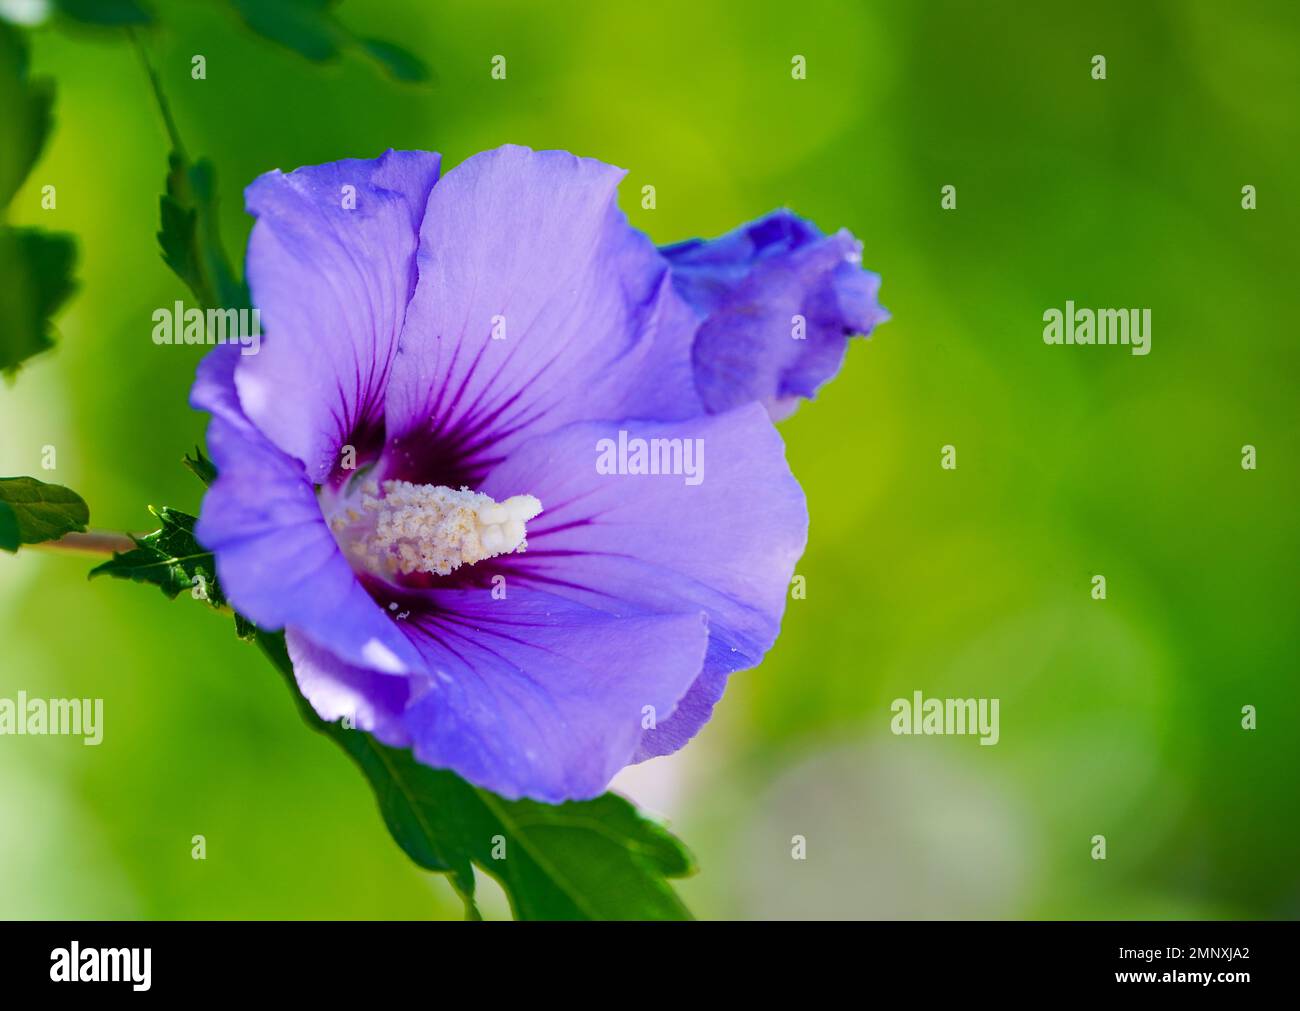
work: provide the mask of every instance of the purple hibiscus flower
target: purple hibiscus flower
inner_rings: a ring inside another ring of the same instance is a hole
[[[806,542],[806,507],[768,413],[813,390],[837,370],[848,335],[884,319],[851,235],[824,236],[786,212],[720,239],[658,251],[615,207],[621,170],[564,153],[507,147],[473,157],[440,180],[437,154],[390,151],[374,161],[349,160],[260,177],[247,190],[247,208],[257,219],[248,244],[247,278],[265,330],[259,355],[242,357],[236,344],[217,347],[201,362],[190,402],[212,415],[207,442],[220,474],[204,500],[196,534],[216,555],[218,574],[233,606],[266,629],[284,628],[299,687],[323,719],[351,716],[357,727],[501,795],[555,801],[596,796],[625,764],[678,750],[708,720],[731,672],[756,665],[777,636],[789,581]],[[808,321],[804,339],[790,339],[795,315]]]

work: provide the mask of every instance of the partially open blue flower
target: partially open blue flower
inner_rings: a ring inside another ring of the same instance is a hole
[[[220,474],[205,498],[196,534],[215,554],[224,590],[235,607],[266,629],[284,628],[300,689],[324,719],[351,716],[357,726],[502,795],[554,801],[598,795],[624,764],[680,748],[708,719],[730,672],[756,665],[777,636],[789,582],[807,537],[806,506],[764,405],[810,391],[838,367],[838,355],[770,352],[763,342],[791,342],[788,306],[801,305],[820,340],[881,318],[846,233],[822,240],[789,214],[773,242],[760,222],[747,250],[733,236],[662,253],[628,224],[614,203],[621,170],[567,154],[508,147],[474,156],[438,182],[438,155],[392,151],[373,161],[349,160],[260,177],[246,191],[255,218],[246,273],[265,331],[259,355],[242,357],[236,344],[216,348],[200,366],[190,402],[213,415],[207,441]],[[741,376],[717,361],[736,357],[723,320],[746,311],[747,323],[733,330],[740,352],[777,360]]]
[[[879,276],[861,268],[861,243],[845,229],[826,237],[812,224],[781,209],[715,240],[693,240],[660,250],[671,264],[674,286],[702,318],[692,349],[697,388],[708,411],[722,412],[757,399],[764,402],[776,420],[791,414],[801,398],[809,398],[840,369],[850,335],[867,335],[890,316],[878,303]]]

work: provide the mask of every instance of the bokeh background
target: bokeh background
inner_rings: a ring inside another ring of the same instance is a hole
[[[628,168],[622,201],[632,221],[661,243],[720,232],[780,205],[860,236],[894,320],[851,348],[841,376],[781,428],[812,513],[805,600],[791,601],[780,641],[761,668],[736,676],[714,721],[686,751],[625,773],[621,788],[669,821],[696,852],[702,871],[680,888],[700,917],[1294,917],[1300,913],[1297,540],[1296,150],[1300,150],[1300,18],[1291,2],[741,2],[345,1],[338,18],[351,29],[405,44],[437,71],[435,86],[397,84],[359,53],[322,66],[251,34],[220,0],[165,0],[146,39],[189,149],[216,162],[227,248],[240,258],[248,228],[240,190],[260,172],[405,147],[441,150],[445,167],[504,142],[568,149]],[[87,560],[30,551],[0,558],[0,693],[105,698],[105,743],[90,749],[71,738],[0,738],[0,917],[460,917],[460,904],[440,879],[417,871],[388,838],[366,785],[341,752],[303,727],[277,674],[206,608],[125,583],[86,580]],[[149,502],[196,511],[201,488],[178,463],[205,428],[185,398],[200,349],[152,345],[150,312],[183,295],[153,239],[167,147],[138,59],[119,33],[45,26],[31,32],[35,70],[57,79],[57,130],[10,217],[78,236],[81,290],[60,317],[61,344],[0,389],[0,471],[67,483],[88,498],[95,527],[147,530]],[[890,701],[919,689],[932,696],[1001,698],[1001,741],[890,735]],[[1041,313],[1065,303],[1152,309],[1153,352],[1043,345]],[[57,211],[40,210],[42,185],[57,186]],[[1092,575],[1108,577],[1108,600],[1090,599]],[[957,187],[957,210],[940,210],[940,187]],[[1241,469],[1241,446],[1257,446],[1258,470]],[[957,447],[958,469],[939,468],[942,445]],[[207,837],[208,860],[191,860],[192,835]],[[57,446],[57,471],[39,469],[45,444]],[[207,56],[207,80],[190,79],[194,53]],[[1107,80],[1091,79],[1092,55],[1107,56]],[[507,80],[489,77],[493,55],[507,56]],[[1108,859],[1090,858],[1093,835],[1106,835]],[[793,835],[807,837],[807,860],[791,860]],[[1245,184],[1258,188],[1258,210],[1241,209]],[[657,186],[657,209],[640,208],[644,184]],[[1241,729],[1246,704],[1258,707],[1258,730]],[[793,55],[807,57],[806,81],[790,76]]]

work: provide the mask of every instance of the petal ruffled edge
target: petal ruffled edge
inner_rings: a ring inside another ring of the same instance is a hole
[[[808,517],[804,494],[787,465],[783,441],[761,405],[751,404],[730,412],[669,423],[636,421],[578,423],[524,444],[487,477],[482,490],[498,499],[526,493],[540,498],[544,512],[529,524],[527,551],[482,563],[514,585],[517,579],[599,609],[673,613],[699,610],[709,617],[709,648],[698,678],[673,714],[643,736],[637,759],[675,752],[706,724],[731,672],[755,667],[777,639],[795,566],[807,543]],[[699,481],[676,474],[601,473],[596,462],[604,450],[620,453],[624,441],[633,452],[633,439],[685,452],[685,440],[698,440]]]
[[[416,281],[415,255],[421,220],[440,171],[440,156],[434,153],[390,150],[373,160],[350,159],[262,175],[246,188],[246,210],[256,218],[248,243],[245,272],[264,332],[259,351],[239,363],[235,380],[244,412],[277,447],[302,462],[314,483],[322,483],[339,466],[341,446],[352,445],[358,453],[376,452],[383,433],[383,410],[392,363]]]
[[[802,398],[810,398],[839,371],[851,334],[868,335],[890,316],[878,303],[879,276],[861,267],[862,244],[845,229],[826,237],[812,224],[787,210],[779,210],[712,240],[695,239],[660,249],[672,268],[673,285],[701,319],[691,352],[697,389],[708,411],[718,413],[755,400],[764,403],[775,420],[790,414]]]
[[[237,610],[268,631],[291,626],[344,660],[392,675],[422,669],[421,658],[358,581],[328,527],[303,466],[266,440],[240,411],[232,382],[240,354],[236,344],[216,347],[200,364],[190,401],[193,407],[212,412],[206,443],[219,475],[204,497],[194,535],[213,554],[224,593]]]
[[[566,153],[508,146],[478,154],[450,170],[433,190],[421,228],[417,282],[385,406],[392,476],[419,481],[436,466],[447,483],[476,484],[515,444],[576,420],[627,416],[681,418],[703,413],[689,359],[698,320],[671,287],[667,264],[647,238],[629,225],[614,201],[624,170]]]

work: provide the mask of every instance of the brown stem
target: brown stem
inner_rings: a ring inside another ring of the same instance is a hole
[[[107,531],[90,531],[83,533],[69,533],[56,540],[42,542],[25,546],[39,548],[81,553],[109,555],[115,553],[123,553],[134,549],[137,545],[128,535]]]

